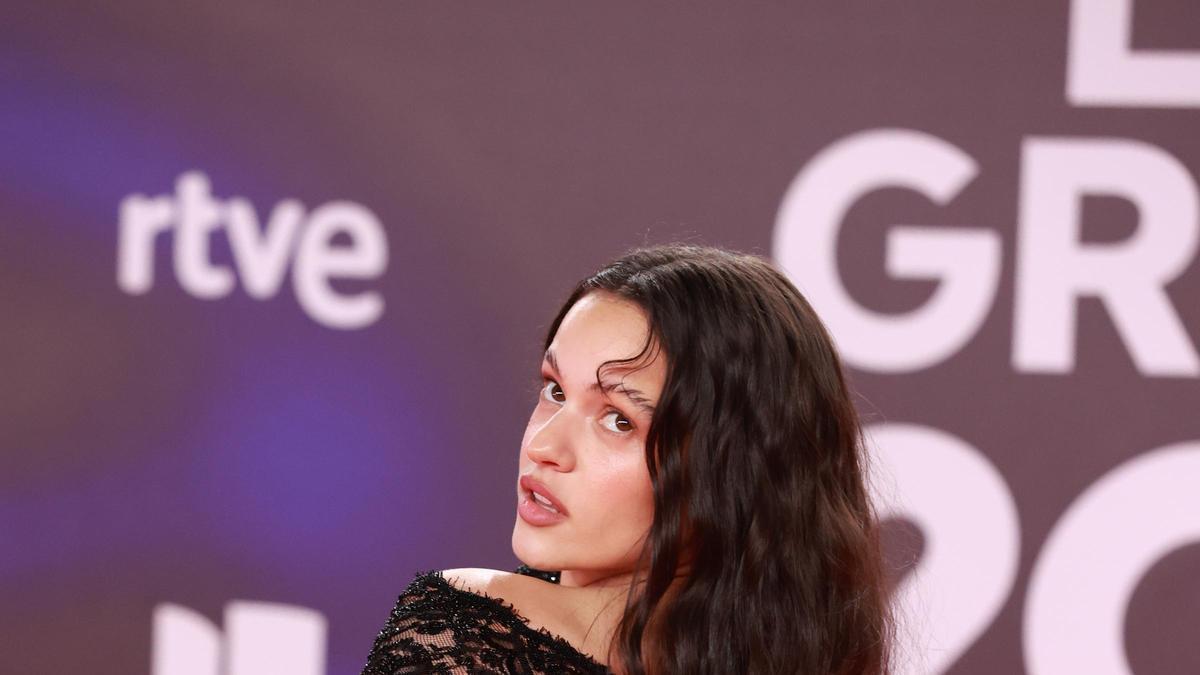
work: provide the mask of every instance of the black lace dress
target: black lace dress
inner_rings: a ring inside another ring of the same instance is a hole
[[[498,598],[458,588],[445,579],[439,570],[418,573],[400,596],[385,625],[375,640],[362,675],[412,675],[428,673],[463,674],[518,674],[525,675],[562,674],[611,675],[611,671],[544,628],[534,630],[513,606]],[[558,573],[535,570],[522,564],[516,572],[558,584]]]

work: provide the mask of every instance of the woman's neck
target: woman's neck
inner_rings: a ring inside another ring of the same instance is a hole
[[[632,570],[609,571],[599,570],[561,570],[559,586],[573,589],[575,622],[582,634],[579,641],[584,651],[592,655],[618,675],[624,672],[617,664],[609,663],[610,650],[617,626],[623,614],[630,589],[634,584],[635,578]],[[671,603],[691,569],[689,565],[683,564],[677,571],[655,612],[647,629],[651,635],[657,632],[663,611]]]
[[[581,569],[579,570],[562,570],[560,574],[560,586],[567,587],[603,589],[620,589],[627,592],[634,582],[634,569]],[[690,558],[685,558],[677,567],[671,584],[674,588],[679,582],[689,574],[691,569]]]
[[[564,587],[591,588],[595,589],[618,588],[627,591],[633,583],[633,571],[581,570],[563,570],[560,575],[560,585]]]

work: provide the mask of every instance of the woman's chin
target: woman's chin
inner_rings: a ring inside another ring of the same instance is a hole
[[[522,563],[534,569],[543,570],[556,570],[560,568],[554,566],[559,564],[546,542],[537,541],[536,533],[522,532],[519,526],[514,529],[512,540],[512,550],[515,557]]]

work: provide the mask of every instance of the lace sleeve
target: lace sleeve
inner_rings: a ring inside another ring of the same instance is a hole
[[[588,675],[609,673],[608,669],[542,628],[535,632],[512,607],[495,598],[456,588],[437,571],[420,572],[400,596],[385,625],[376,638],[362,675],[415,675],[419,673],[470,674],[500,674],[583,673]]]
[[[437,590],[430,577],[433,572],[420,573],[399,597],[384,628],[376,638],[363,675],[403,675],[438,672],[452,673],[455,666],[466,666],[461,660],[450,618],[433,593]]]

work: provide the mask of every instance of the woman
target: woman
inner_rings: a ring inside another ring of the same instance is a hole
[[[877,522],[868,501],[861,431],[831,339],[805,299],[783,275],[760,257],[709,247],[669,245],[635,250],[577,284],[548,330],[541,370],[543,386],[521,443],[513,551],[524,564],[514,573],[469,568],[421,573],[406,589],[373,646],[364,675],[436,672],[555,673],[887,673],[893,626],[885,590]]]

